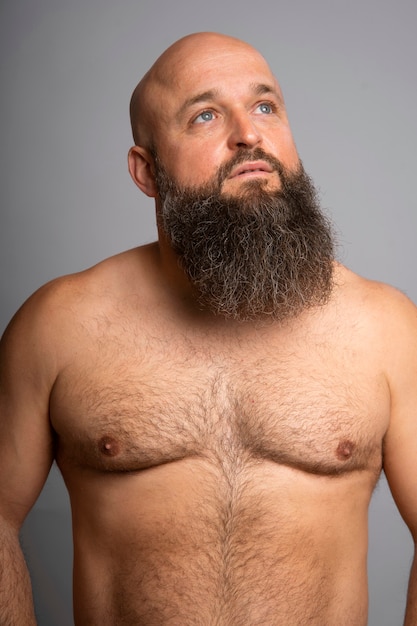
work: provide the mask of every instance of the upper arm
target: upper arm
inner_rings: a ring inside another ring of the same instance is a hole
[[[391,396],[391,411],[390,424],[385,438],[384,455],[384,470],[394,499],[403,518],[409,527],[415,541],[417,541],[417,308],[401,295],[398,308],[394,308],[394,313],[387,328],[387,334],[389,362],[387,364],[388,379]]]
[[[55,362],[52,357],[51,342],[48,338],[48,321],[42,303],[42,295],[38,294],[31,298],[16,315],[7,329],[0,343],[0,517],[14,526],[19,527],[37,498],[48,475],[53,459],[53,439],[49,421],[49,398],[55,375]]]

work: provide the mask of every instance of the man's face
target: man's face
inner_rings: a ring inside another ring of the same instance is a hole
[[[160,199],[158,214],[159,224],[193,286],[203,307],[221,316],[242,320],[259,319],[268,316],[281,320],[295,316],[307,308],[325,303],[330,295],[332,282],[333,241],[329,225],[319,208],[314,187],[300,163],[295,172],[288,171],[279,161],[259,148],[250,151],[242,147],[229,162],[221,166],[211,180],[200,186],[184,187],[170,175],[155,152],[156,178]],[[270,175],[275,174],[280,182],[278,189],[271,189],[266,177],[244,176],[238,190],[224,191],[225,181],[230,180],[230,173],[239,170],[242,165],[261,162],[268,164]]]
[[[219,41],[217,47],[211,46],[183,50],[172,62],[172,76],[160,81],[154,81],[148,102],[152,103],[150,112],[154,141],[157,146],[160,158],[169,173],[181,186],[194,187],[207,183],[215,174],[221,165],[229,162],[240,149],[254,150],[261,147],[265,153],[277,158],[288,171],[296,171],[299,160],[289,126],[283,101],[279,87],[264,59],[250,47],[231,41]],[[281,182],[277,170],[271,171],[270,164],[262,158],[231,170],[222,184],[222,191],[232,194],[239,194],[242,185],[251,180],[262,180],[266,190],[280,189]]]
[[[133,124],[137,145],[130,151],[129,166],[133,179],[146,194],[156,198],[157,213],[161,245],[167,245],[175,252],[203,307],[222,316],[245,320],[271,315],[277,320],[292,316],[305,308],[326,302],[331,290],[333,246],[330,229],[317,204],[314,189],[299,160],[289,126],[280,89],[268,66],[260,54],[248,45],[233,39],[208,33],[182,39],[162,55],[135,91],[133,99]]]

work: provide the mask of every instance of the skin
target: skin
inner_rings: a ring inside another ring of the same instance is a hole
[[[329,303],[285,323],[240,323],[216,317],[196,306],[192,285],[187,282],[159,225],[159,241],[113,257],[86,271],[51,282],[33,295],[16,315],[4,335],[0,349],[0,533],[4,576],[0,596],[0,623],[20,625],[35,624],[26,568],[18,545],[18,529],[39,494],[55,457],[69,491],[73,517],[74,551],[74,609],[76,625],[200,625],[365,626],[367,619],[367,517],[369,500],[383,466],[396,502],[415,539],[417,535],[417,384],[417,311],[406,297],[390,287],[361,278],[336,263],[335,287]],[[157,216],[161,206],[153,176],[152,146],[156,146],[166,168],[182,182],[196,185],[207,180],[241,146],[261,146],[293,169],[299,163],[279,88],[263,58],[244,42],[206,32],[186,37],[166,51],[136,89],[132,103],[137,144],[129,152],[129,170],[139,189],[155,199]],[[262,176],[271,189],[280,185],[278,176],[265,170],[226,180],[223,188],[236,194],[246,177]],[[416,575],[413,566],[405,625],[417,624]],[[267,94],[254,93],[253,85],[269,85]],[[205,100],[183,105],[205,92]],[[260,106],[265,102],[277,104],[271,111]]]

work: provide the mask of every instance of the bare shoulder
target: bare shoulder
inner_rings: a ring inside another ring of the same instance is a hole
[[[57,310],[61,318],[66,312],[70,314],[72,306],[80,305],[88,299],[94,300],[96,305],[101,301],[116,299],[130,293],[134,290],[145,292],[148,278],[154,264],[153,244],[133,249],[108,258],[91,267],[80,272],[59,277],[45,284],[32,295],[24,304],[19,314],[29,309],[31,316],[38,311],[42,314],[45,308],[53,315]]]
[[[144,246],[109,258],[86,270],[57,278],[44,285],[28,298],[12,319],[7,328],[2,339],[2,352],[28,355],[28,352],[43,356],[43,363],[51,363],[61,360],[67,344],[76,342],[78,333],[89,332],[96,319],[106,316],[110,317],[117,308],[134,300],[138,307],[142,298],[145,302],[151,290],[149,286],[154,254],[151,246]]]
[[[417,351],[417,307],[407,295],[393,286],[380,282],[363,278],[342,266],[338,266],[335,276],[336,290],[336,308],[342,319],[353,321],[365,329],[369,337],[376,338],[386,354],[392,354],[398,349],[404,353],[404,349]]]
[[[373,311],[378,310],[380,314],[388,314],[388,316],[401,313],[415,315],[417,311],[417,307],[408,296],[397,288],[388,284],[360,276],[342,265],[338,265],[335,274],[335,279],[336,289],[343,300],[350,301],[355,306],[361,304],[364,312]]]

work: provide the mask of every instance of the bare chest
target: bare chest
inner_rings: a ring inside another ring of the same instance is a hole
[[[123,350],[87,351],[75,358],[58,380],[51,399],[51,420],[57,435],[57,458],[60,465],[76,465],[100,471],[132,472],[192,457],[203,457],[229,472],[250,461],[268,460],[319,475],[336,475],[350,471],[367,469],[378,472],[381,464],[382,441],[388,418],[387,394],[382,377],[359,356],[339,354],[310,345],[294,350],[284,350],[278,345],[261,345],[229,352],[221,349],[217,351],[191,350],[183,345],[148,341],[140,347],[126,344]]]

